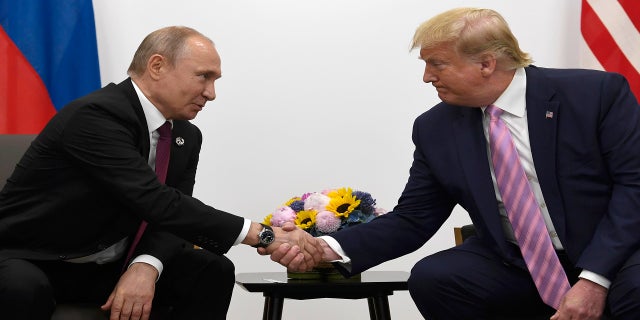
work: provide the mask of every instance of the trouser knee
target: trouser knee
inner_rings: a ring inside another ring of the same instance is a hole
[[[438,293],[442,292],[440,283],[445,277],[438,277],[438,270],[431,267],[428,261],[421,260],[412,268],[410,276],[408,280],[408,290],[414,302],[421,313],[426,319],[433,315],[434,305],[438,310],[437,306],[442,304],[446,297],[440,297]]]
[[[622,281],[615,281],[610,289],[608,299],[609,305],[613,319],[620,320],[635,320],[640,319],[640,273],[634,277],[630,277]],[[640,271],[640,265],[635,268]]]
[[[10,319],[49,319],[55,307],[55,301],[52,288],[47,277],[39,268],[27,261],[15,259],[11,259],[0,263],[0,309],[3,315]]]

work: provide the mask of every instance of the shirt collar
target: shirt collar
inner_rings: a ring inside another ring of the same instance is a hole
[[[143,112],[145,116],[149,133],[151,133],[156,130],[161,126],[167,121],[170,121],[173,128],[173,121],[165,119],[161,112],[152,104],[142,92],[133,80],[132,82],[133,86],[136,92],[140,102],[142,106]]]
[[[526,73],[524,68],[518,68],[515,73],[511,82],[507,88],[493,104],[506,112],[518,117],[522,117],[525,115],[526,105]]]

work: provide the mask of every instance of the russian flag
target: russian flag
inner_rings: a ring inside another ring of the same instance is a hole
[[[39,133],[51,117],[66,104],[74,99],[100,88],[101,84],[100,79],[94,16],[92,0],[2,0],[0,4],[0,134],[32,134]]]

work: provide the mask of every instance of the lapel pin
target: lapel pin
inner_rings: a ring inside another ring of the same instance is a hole
[[[554,113],[550,111],[546,111],[545,118],[548,119],[552,119],[554,114]]]
[[[185,141],[182,137],[177,137],[175,140],[176,145],[180,147],[184,145]]]

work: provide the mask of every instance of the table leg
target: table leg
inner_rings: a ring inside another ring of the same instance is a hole
[[[388,295],[377,295],[379,296],[370,297],[368,298],[370,317],[373,320],[391,320],[390,311],[388,300]]]
[[[370,320],[377,320],[377,318],[374,304],[374,300],[372,297],[368,297],[367,299],[369,312],[370,316]]]
[[[265,300],[263,314],[263,320],[281,320],[283,307],[284,298],[280,295],[272,294],[274,295],[265,295]]]

